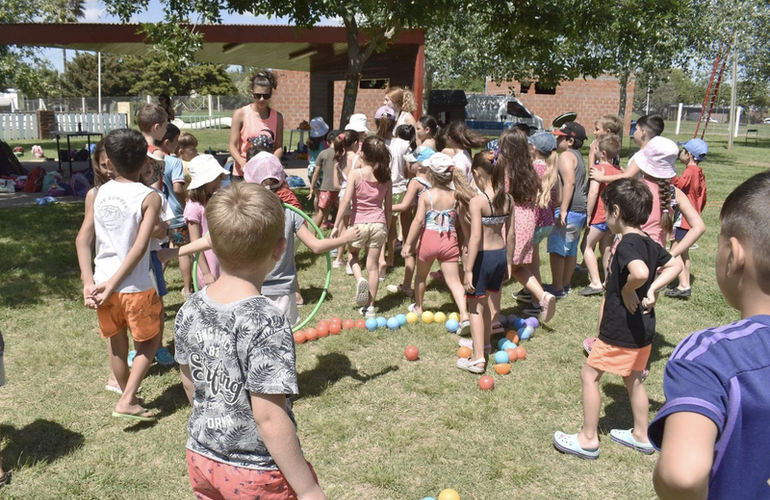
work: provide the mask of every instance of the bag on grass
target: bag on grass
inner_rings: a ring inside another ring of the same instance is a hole
[[[83,173],[75,173],[72,177],[70,182],[70,186],[75,196],[85,197],[87,193],[90,188],[90,184],[87,179]]]
[[[36,166],[28,175],[24,187],[24,192],[40,192],[42,188],[43,181],[45,174],[45,170],[40,166]]]
[[[62,182],[63,178],[58,172],[48,172],[44,177],[42,183],[42,192],[47,193],[53,185],[58,184]]]

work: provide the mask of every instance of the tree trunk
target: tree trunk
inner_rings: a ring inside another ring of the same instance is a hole
[[[340,129],[342,130],[349,121],[350,116],[355,113],[355,107],[357,96],[364,60],[362,60],[360,47],[358,39],[358,31],[356,22],[354,16],[345,16],[344,20],[346,31],[348,46],[348,61],[343,101],[340,119]]]
[[[624,69],[619,76],[619,103],[618,114],[622,122],[625,126],[624,118],[625,119],[627,96],[627,88],[630,71],[629,69]],[[622,145],[622,142],[624,131],[622,126],[619,135]]]

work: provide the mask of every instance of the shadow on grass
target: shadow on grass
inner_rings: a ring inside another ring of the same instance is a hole
[[[390,366],[374,374],[363,374],[353,368],[349,358],[345,355],[338,353],[331,353],[318,356],[318,363],[315,368],[298,374],[298,383],[300,390],[300,394],[297,399],[320,396],[331,386],[343,378],[351,378],[361,383],[365,383],[388,373],[399,370],[397,366]]]
[[[84,435],[65,428],[56,422],[38,419],[20,429],[7,425],[0,426],[0,434],[8,442],[2,453],[2,460],[7,469],[14,467],[31,467],[41,462],[51,463],[63,457],[80,448],[84,442]]]
[[[138,432],[153,426],[159,421],[172,415],[182,408],[189,406],[189,404],[181,382],[181,377],[180,382],[166,387],[163,393],[151,401],[146,401],[145,407],[157,414],[157,419],[152,422],[140,422],[126,427],[124,431],[129,433]],[[168,368],[162,368],[163,372],[169,370]],[[156,368],[156,372],[161,371]],[[174,369],[177,373],[179,369]],[[151,369],[150,374],[154,371]]]
[[[624,384],[610,383],[611,384],[603,383],[601,389],[605,415],[599,420],[599,428],[608,433],[610,429],[628,429],[633,427],[633,419],[628,392]],[[657,413],[664,403],[650,398],[649,403],[650,408],[653,413]]]

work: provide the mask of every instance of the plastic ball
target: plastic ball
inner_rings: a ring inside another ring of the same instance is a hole
[[[455,312],[451,312],[447,317],[447,319],[453,319],[459,322],[460,318],[459,313]]]
[[[309,341],[313,341],[317,339],[318,338],[318,334],[316,329],[314,328],[309,328],[305,330],[306,340]]]
[[[502,338],[498,341],[497,345],[498,349],[504,350],[505,349],[504,345],[509,342],[511,342],[506,338]]]
[[[501,351],[497,351],[494,355],[494,359],[495,363],[500,364],[509,363],[510,359],[509,355],[503,350],[499,350]]]
[[[377,328],[384,328],[387,324],[387,320],[385,317],[379,316],[381,317],[377,317],[376,320]]]
[[[321,327],[321,326],[325,326],[328,327],[329,321],[327,320],[320,320],[317,325],[316,327],[317,329]]]
[[[460,500],[460,497],[456,490],[450,489],[444,489],[439,495],[438,500]]]
[[[517,343],[519,342],[519,337],[518,333],[514,330],[511,330],[506,333],[505,338],[506,338],[512,342]]]
[[[428,311],[424,311],[422,314],[422,319],[423,323],[429,324],[433,322],[434,318],[434,316],[432,312]]]
[[[305,332],[301,330],[294,332],[293,336],[294,338],[295,343],[300,344],[304,343],[307,339],[306,338]]]
[[[355,321],[351,319],[347,319],[343,321],[342,326],[343,329],[347,330],[351,329],[355,327]]]
[[[494,389],[495,383],[494,379],[490,376],[484,376],[479,379],[479,385],[480,389],[485,391]]]
[[[372,331],[376,330],[378,326],[378,324],[377,320],[373,318],[368,318],[370,319],[365,320],[365,326],[367,330]]]
[[[329,325],[329,332],[333,335],[338,335],[342,329],[342,325],[339,323],[335,321],[336,322],[331,322]]]
[[[330,323],[335,322],[342,323],[342,319],[339,317],[334,317],[329,320]]]
[[[527,353],[526,349],[524,347],[520,346],[515,348],[516,353],[519,360],[522,360],[526,359]]]
[[[421,500],[437,500],[436,498],[432,497],[425,497]]]
[[[316,330],[319,338],[324,338],[328,336],[329,332],[328,325],[320,324],[319,324]]]
[[[407,324],[407,319],[405,314],[399,314],[395,317],[398,321],[400,326],[405,326],[403,325]]]
[[[519,318],[515,315],[512,314],[507,317],[507,323],[508,327],[513,327],[514,323],[514,322]]]
[[[419,357],[419,351],[417,347],[409,345],[405,350],[405,355],[406,359],[410,361],[414,361],[418,359]]]
[[[500,349],[503,350],[505,350],[511,348],[516,348],[517,346],[518,345],[514,343],[509,340],[505,339],[505,341]]]
[[[388,319],[387,320],[387,327],[392,330],[396,330],[397,329],[401,326],[399,321],[397,317],[392,317]]]
[[[406,314],[406,320],[408,324],[416,324],[419,319],[418,315],[416,313],[410,312]]]
[[[502,363],[494,365],[494,369],[496,373],[501,374],[506,374],[510,373],[511,369],[511,364],[507,363]]]
[[[452,319],[448,319],[445,324],[446,330],[452,333],[456,332],[459,328],[459,322],[456,320]]]
[[[362,329],[368,328],[365,319],[359,319],[354,322],[355,328]],[[376,320],[375,323],[376,325]]]
[[[518,330],[526,326],[525,320],[522,318],[517,318],[513,323],[513,327],[517,330]]]
[[[437,323],[444,323],[447,319],[447,317],[445,313],[439,311],[434,314],[433,322]]]
[[[501,313],[498,320],[500,323],[504,328],[508,326],[508,319],[506,315],[502,315]]]
[[[531,337],[534,332],[534,330],[529,326],[525,326],[525,327],[521,329],[519,334],[522,341],[523,340],[527,340]]]
[[[515,348],[509,348],[504,351],[508,354],[509,358],[509,362],[511,363],[515,362],[518,358],[518,356],[516,353]]]
[[[457,357],[460,358],[469,358],[472,354],[472,349],[466,346],[462,346],[458,349],[457,353]]]
[[[537,329],[540,325],[538,318],[534,317],[530,317],[525,320],[525,324],[528,326],[532,327],[533,329]]]

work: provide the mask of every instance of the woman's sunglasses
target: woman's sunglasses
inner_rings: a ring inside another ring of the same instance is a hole
[[[252,93],[252,95],[255,100],[259,100],[262,99],[267,100],[271,99],[272,95],[272,93]]]

